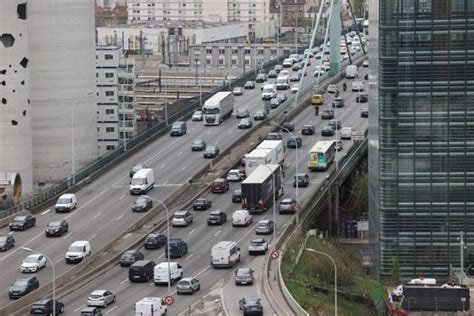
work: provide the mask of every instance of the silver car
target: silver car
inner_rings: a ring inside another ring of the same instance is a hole
[[[187,226],[193,222],[193,215],[188,211],[179,211],[175,213],[172,219],[172,225],[173,227],[178,226]]]
[[[106,307],[111,304],[115,302],[115,295],[113,292],[106,290],[96,290],[92,292],[88,298],[87,302],[87,306]]]
[[[187,278],[183,278],[178,282],[177,287],[177,293],[178,295],[186,293],[192,294],[200,289],[200,282],[198,279],[190,277],[185,277]]]
[[[263,238],[255,238],[257,239],[253,239],[250,241],[249,250],[249,255],[260,254],[265,254],[268,249],[268,241]]]

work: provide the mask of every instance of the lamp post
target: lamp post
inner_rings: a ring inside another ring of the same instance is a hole
[[[48,260],[46,261],[50,262],[52,269],[52,289],[53,309],[53,315],[56,315],[56,301],[55,299],[56,295],[55,276],[55,266],[54,261],[53,261],[46,255],[42,253],[41,254]],[[25,247],[21,247],[20,249],[27,252],[32,252],[41,253],[30,248]]]
[[[168,293],[166,294],[170,295],[171,291],[171,281],[170,260],[170,255],[169,242],[170,238],[169,211],[165,203],[162,201],[158,199],[145,195],[142,196],[145,198],[147,198],[158,203],[164,207],[166,211],[167,231],[166,253],[167,253],[168,273]]]
[[[338,315],[337,306],[337,267],[335,261],[329,254],[322,252],[316,250],[311,248],[305,248],[305,250],[318,254],[323,255],[329,258],[333,264],[334,268],[334,287],[335,305],[335,316],[336,316]]]
[[[299,191],[298,174],[298,166],[299,162],[298,157],[299,157],[298,152],[300,148],[297,144],[297,146],[295,156],[296,154],[295,171],[295,178],[296,190],[295,197],[296,203],[297,205],[299,201],[299,197],[298,195]],[[271,122],[271,124],[284,130],[290,134],[293,138],[295,138],[294,134],[291,132],[286,128],[274,122]],[[300,213],[296,212],[296,223],[298,226],[299,222],[299,214]]]
[[[231,53],[230,36],[230,30],[227,39],[229,55],[229,59],[227,64],[228,66],[228,80],[229,90],[231,90],[232,89],[231,84]],[[240,25],[236,28],[239,29],[243,28],[243,25]]]

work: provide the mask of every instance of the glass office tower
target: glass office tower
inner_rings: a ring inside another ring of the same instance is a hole
[[[370,0],[369,6],[370,68],[369,91],[370,97],[369,140],[369,193],[371,241],[374,247],[375,274],[383,280],[390,277],[393,258],[398,258],[400,265],[400,275],[402,279],[411,279],[423,275],[445,280],[449,275],[449,266],[460,267],[460,232],[464,231],[466,245],[465,256],[465,266],[474,262],[474,254],[471,249],[474,244],[474,0]]]

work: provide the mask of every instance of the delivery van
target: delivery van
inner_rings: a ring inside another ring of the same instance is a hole
[[[226,267],[231,267],[236,263],[240,262],[240,256],[241,254],[240,249],[234,241],[221,241],[212,247],[211,252],[211,265],[213,268]]]
[[[154,276],[153,280],[155,285],[168,284],[168,280],[170,279],[170,285],[174,284],[177,280],[181,279],[183,275],[183,267],[179,263],[175,262],[169,262],[170,272],[168,272],[168,262],[162,262],[154,267]]]
[[[135,303],[134,314],[136,316],[160,316],[167,315],[167,306],[162,298],[154,297],[145,297],[139,301]]]
[[[133,195],[139,194],[138,195],[144,194],[153,188],[155,181],[153,169],[149,168],[144,168],[135,173],[130,183],[130,193]]]

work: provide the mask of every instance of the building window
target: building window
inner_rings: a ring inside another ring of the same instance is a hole
[[[249,59],[245,59],[245,65],[250,65],[250,60]]]
[[[232,49],[232,54],[236,55],[237,53],[238,55],[238,49]]]
[[[273,48],[270,50],[271,55],[276,55],[277,53],[277,49]]]
[[[232,59],[231,62],[232,65],[237,65],[237,59]]]
[[[220,65],[224,65],[224,59],[220,58],[218,64]]]
[[[113,127],[106,127],[106,132],[108,133],[115,132],[115,128]]]
[[[107,145],[106,148],[106,150],[111,151],[111,150],[115,150],[115,145]]]
[[[259,55],[263,55],[264,53],[264,49],[263,48],[259,48],[258,50],[257,48],[257,54]]]
[[[199,48],[195,48],[194,50],[194,54],[197,55],[201,54],[200,53],[200,49]]]
[[[206,51],[207,54],[212,54],[212,48],[207,48]]]
[[[106,91],[105,94],[105,96],[114,96],[114,91]]]
[[[245,48],[244,50],[244,54],[249,55],[251,54],[251,49],[249,48]]]
[[[212,64],[212,60],[210,59],[206,59],[206,63],[207,65],[211,65]]]
[[[114,73],[105,73],[105,77],[108,78],[114,78]]]
[[[104,60],[112,60],[113,59],[113,55],[109,54],[105,54],[104,58],[106,59]]]
[[[106,109],[106,114],[114,114],[115,112],[115,110],[113,109]]]
[[[219,54],[225,54],[225,49],[219,49]]]

